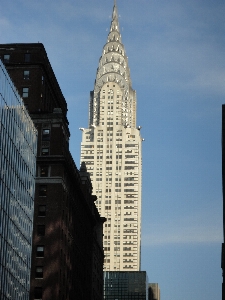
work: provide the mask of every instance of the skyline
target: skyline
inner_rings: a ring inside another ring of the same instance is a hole
[[[221,130],[221,105],[225,103],[224,20],[225,4],[220,1],[170,1],[131,1],[128,10],[126,1],[117,1],[120,18],[120,29],[128,57],[133,87],[137,92],[137,125],[142,125],[143,146],[142,231],[142,269],[147,271],[150,282],[158,282],[161,289],[161,300],[198,298],[208,300],[212,298],[221,299],[222,272],[220,268],[220,261],[222,237]],[[12,4],[3,0],[0,15],[0,29],[1,43],[28,42],[43,42],[57,79],[68,104],[68,116],[71,131],[70,148],[75,161],[79,168],[81,134],[78,127],[88,127],[88,113],[89,91],[93,90],[96,72],[103,45],[107,40],[113,1],[99,1],[97,5],[94,1],[56,1],[49,3],[22,0]]]

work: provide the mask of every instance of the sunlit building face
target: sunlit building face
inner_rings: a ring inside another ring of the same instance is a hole
[[[107,271],[117,271],[121,270],[134,271],[140,270],[141,217],[141,197],[142,163],[140,126],[136,128],[136,93],[132,88],[128,64],[128,60],[121,39],[119,28],[117,8],[115,4],[114,6],[111,25],[108,37],[99,62],[94,89],[91,93],[89,109],[89,129],[79,128],[83,131],[81,149],[81,162],[85,162],[92,179],[93,189],[93,193],[98,197],[96,204],[101,215],[107,218],[104,228],[104,251],[105,255],[104,268]]]

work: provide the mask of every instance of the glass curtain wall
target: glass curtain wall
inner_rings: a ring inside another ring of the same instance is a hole
[[[34,196],[36,163],[37,132],[31,119],[25,107],[4,66],[0,60],[0,299],[4,300],[7,299],[29,300],[31,257],[32,234],[33,222]]]
[[[144,271],[105,271],[104,274],[104,300],[148,300],[148,280],[147,273]]]

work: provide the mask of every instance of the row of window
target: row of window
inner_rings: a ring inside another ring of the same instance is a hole
[[[10,54],[4,54],[3,57],[3,62],[5,63],[9,63],[10,62],[10,58],[11,58]],[[31,58],[31,54],[29,53],[25,53],[24,56],[24,62],[30,62]]]
[[[28,98],[29,96],[29,87],[23,87],[22,90],[22,97],[24,98]],[[28,80],[29,78],[29,73],[30,75],[29,71],[24,71],[24,79]],[[42,79],[43,81],[43,78]]]

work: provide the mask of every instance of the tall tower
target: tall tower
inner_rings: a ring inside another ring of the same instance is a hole
[[[105,271],[117,271],[121,270],[134,271],[138,271],[140,267],[141,225],[141,200],[142,164],[140,126],[136,129],[136,92],[132,88],[128,63],[128,59],[121,38],[119,27],[117,6],[115,0],[114,3],[111,25],[106,44],[104,45],[102,54],[97,71],[94,89],[90,94],[89,115],[89,129],[80,128],[83,132],[82,136],[81,151],[81,162],[85,161],[88,171],[91,175],[93,187],[93,191],[97,196],[96,204],[101,215],[106,217],[107,220],[104,227],[104,250],[105,254],[104,267]]]

